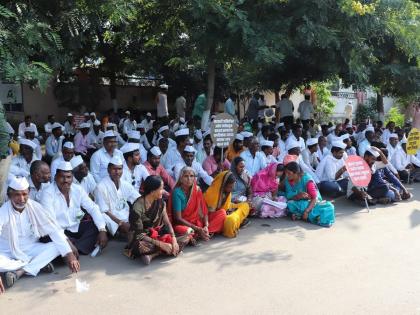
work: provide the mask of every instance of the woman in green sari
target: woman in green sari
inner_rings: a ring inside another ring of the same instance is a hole
[[[335,221],[335,217],[334,206],[329,202],[323,201],[321,196],[314,181],[310,175],[303,172],[298,163],[294,162],[290,162],[285,167],[286,178],[284,182],[284,187],[287,200],[288,198],[287,206],[288,212],[291,216],[293,220],[301,219],[305,221],[325,227],[330,227]]]

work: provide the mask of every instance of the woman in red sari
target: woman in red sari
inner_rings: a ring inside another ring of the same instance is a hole
[[[174,229],[177,234],[184,235],[187,233],[193,233],[195,237],[206,241],[210,239],[211,235],[215,233],[222,233],[227,213],[222,209],[209,214],[202,192],[196,183],[196,176],[193,169],[186,166],[181,171],[177,185],[172,192],[168,202],[168,211],[169,215],[172,219]]]

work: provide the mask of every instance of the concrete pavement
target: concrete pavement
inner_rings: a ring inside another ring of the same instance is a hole
[[[197,248],[187,248],[181,256],[175,259],[158,258],[148,267],[143,266],[139,260],[130,261],[121,254],[124,243],[112,241],[102,255],[96,258],[81,257],[82,271],[76,276],[70,276],[66,266],[57,267],[55,273],[34,278],[23,278],[10,290],[0,297],[0,314],[126,314],[135,312],[141,314],[420,314],[420,184],[414,184],[408,187],[415,196],[411,201],[383,207],[374,207],[370,214],[364,209],[360,209],[343,199],[336,201],[336,223],[330,230],[301,222],[293,222],[286,218],[269,220],[256,219],[234,239],[219,237]],[[80,293],[76,292],[75,283],[76,278],[89,284],[89,291]]]

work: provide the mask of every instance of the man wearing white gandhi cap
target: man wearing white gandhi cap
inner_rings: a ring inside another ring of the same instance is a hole
[[[78,156],[74,156],[70,161],[71,165],[73,169],[73,177],[74,177],[73,181],[75,184],[79,184],[85,191],[89,196],[93,196],[94,191],[96,188],[96,183],[86,164],[83,159],[79,154]]]
[[[129,203],[133,204],[140,196],[139,192],[134,188],[132,184],[121,179],[123,171],[123,160],[118,156],[114,156],[110,161],[108,165],[108,176],[102,179],[98,184],[94,193],[95,195],[95,200],[98,205],[106,224],[107,228],[111,235],[115,235],[117,231],[126,236],[129,231],[130,226],[128,222],[129,214]]]
[[[141,160],[140,154],[139,147],[138,143],[126,143],[121,149],[125,160],[123,163],[123,173],[121,179],[129,183],[139,192],[141,186],[143,182],[149,175],[148,171],[143,164],[141,164],[142,158]],[[146,160],[147,158],[147,152],[146,154]]]
[[[99,183],[103,178],[107,177],[108,173],[107,171],[109,162],[115,156],[119,156],[122,160],[123,158],[122,152],[117,149],[117,135],[114,131],[108,130],[104,133],[103,143],[103,147],[95,152],[92,156],[90,162],[90,170],[96,182]]]
[[[73,168],[70,162],[63,161],[58,165],[54,183],[43,189],[41,196],[41,203],[48,212],[50,216],[56,220],[72,243],[81,254],[87,254],[91,253],[97,243],[103,249],[107,244],[108,240],[104,220],[97,205],[91,200],[83,188],[79,185],[73,183]],[[92,217],[92,220],[82,220],[85,214],[82,208]]]
[[[55,220],[51,219],[42,205],[30,199],[28,192],[29,185],[26,179],[22,177],[18,178],[14,177],[9,184],[7,192],[9,199],[0,209],[0,272],[4,274],[3,278],[5,283],[6,288],[11,287],[21,276],[26,275],[36,276],[39,271],[54,272],[54,267],[50,262],[60,255],[66,258],[67,264],[72,272],[78,272],[80,268],[79,263],[70,246],[65,236]],[[49,236],[52,242],[46,243],[40,243],[39,238],[43,236]],[[0,294],[5,290],[0,279]]]
[[[36,147],[35,143],[27,139],[23,138],[19,140],[20,148],[19,155],[13,157],[11,163],[9,173],[15,176],[29,177],[30,173],[30,167],[34,161],[40,159],[33,153]]]

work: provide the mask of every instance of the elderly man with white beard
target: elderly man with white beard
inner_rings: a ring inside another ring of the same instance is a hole
[[[65,258],[69,267],[72,272],[78,272],[81,267],[69,244],[63,232],[55,220],[51,219],[41,204],[29,199],[29,184],[25,178],[20,177],[14,178],[10,181],[7,192],[9,199],[0,209],[0,271],[3,275],[4,285],[8,288],[12,287],[19,278],[24,275],[36,276],[40,271],[53,272],[54,268],[50,262],[60,255]],[[40,243],[39,238],[48,235],[52,242],[46,243]],[[0,279],[0,294],[5,290]]]

